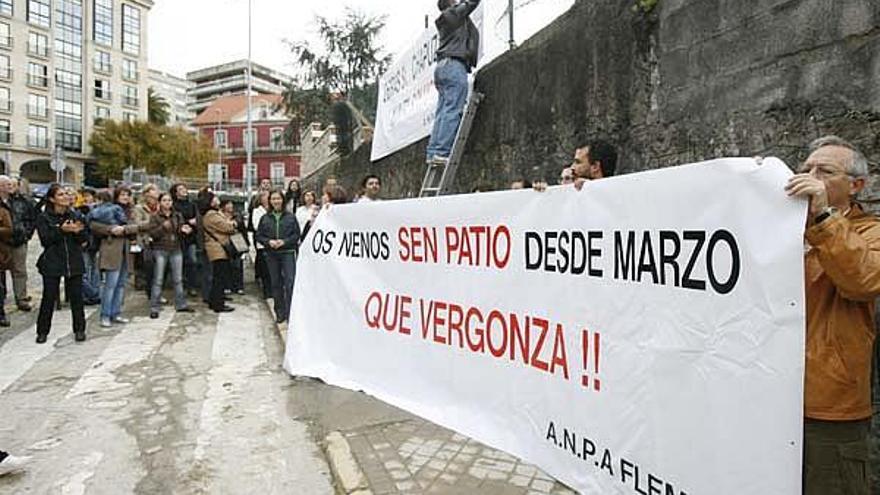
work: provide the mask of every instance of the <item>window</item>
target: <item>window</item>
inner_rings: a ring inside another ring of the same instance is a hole
[[[10,96],[10,89],[7,87],[0,87],[0,111],[7,112],[12,112],[12,102]]]
[[[270,169],[272,183],[276,186],[281,186],[284,184],[285,174],[285,170],[286,168],[284,162],[277,162],[271,164],[271,171]]]
[[[249,147],[252,150],[256,149],[257,143],[258,145],[258,140],[256,134],[256,129],[251,128],[249,132],[246,128],[243,134],[243,146],[246,151]],[[250,145],[251,142],[254,145]]]
[[[28,96],[28,117],[48,118],[48,99],[46,95],[30,94]]]
[[[48,129],[44,126],[30,124],[28,128],[27,145],[31,147],[42,148],[48,148]]]
[[[100,50],[96,50],[94,54],[94,71],[109,74],[112,74],[111,55],[109,52],[105,52]]]
[[[257,165],[252,163],[245,165],[245,175],[244,182],[245,186],[250,185],[255,185],[257,178]]]
[[[137,62],[129,59],[123,59],[122,72],[123,78],[134,81],[138,81],[138,73]]]
[[[11,140],[10,124],[10,120],[0,120],[0,143],[5,144],[11,144],[12,138]]]
[[[82,114],[83,82],[83,0],[54,0],[55,11],[54,50],[55,79],[54,120],[55,143],[67,151],[82,152],[83,118]]]
[[[12,38],[10,34],[10,28],[9,24],[4,22],[0,22],[0,47],[8,48],[12,47]]]
[[[110,83],[109,81],[100,79],[96,79],[94,87],[94,95],[96,99],[107,100],[107,101],[111,100]]]
[[[122,104],[130,106],[138,106],[138,88],[134,86],[124,86],[124,90]]]
[[[45,35],[40,33],[30,32],[28,42],[28,54],[44,57],[48,57],[49,45],[48,37]]]
[[[50,8],[51,0],[28,0],[27,7],[27,19],[30,23],[47,28],[50,26],[51,6]]]
[[[282,149],[284,145],[284,141],[283,137],[284,129],[282,128],[274,128],[270,130],[270,143],[271,149],[276,150]]]
[[[100,106],[95,106],[95,114],[94,116],[96,125],[102,121],[111,119],[111,112],[110,108]]]
[[[49,79],[48,74],[48,68],[46,65],[33,62],[29,62],[28,67],[28,77],[27,84],[38,87],[47,88]]]
[[[12,70],[10,66],[10,59],[8,55],[0,55],[0,78],[8,80],[12,78]]]
[[[12,16],[13,14],[13,0],[0,0],[0,14]]]
[[[134,122],[138,120],[138,116],[136,113],[128,112],[123,112],[123,120],[127,122]]]
[[[123,20],[122,25],[122,48],[125,53],[139,55],[140,51],[140,10],[131,5],[123,4],[122,7]]]
[[[224,148],[224,149],[228,147],[228,135],[226,130],[214,130],[214,144],[215,148]]]
[[[94,24],[93,29],[95,42],[105,46],[113,46],[113,0],[94,0]]]

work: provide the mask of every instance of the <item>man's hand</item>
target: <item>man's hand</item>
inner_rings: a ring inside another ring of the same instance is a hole
[[[785,188],[786,193],[792,197],[797,197],[808,198],[810,201],[810,213],[811,217],[816,215],[829,206],[828,196],[825,183],[809,174],[796,174],[790,178],[788,183]]]
[[[188,221],[189,225],[194,226],[198,225],[197,224],[197,219],[195,218],[193,218]]]
[[[72,221],[73,220],[67,220],[60,227],[62,231],[69,233],[78,233],[83,230],[83,226],[81,223]]]
[[[278,249],[284,245],[284,242],[281,240],[270,240],[269,243],[269,247],[273,249]]]
[[[192,228],[189,225],[183,224],[180,229],[182,233],[187,235],[193,232]]]
[[[110,230],[110,234],[117,237],[123,236],[125,232],[125,228],[122,226],[113,226]]]

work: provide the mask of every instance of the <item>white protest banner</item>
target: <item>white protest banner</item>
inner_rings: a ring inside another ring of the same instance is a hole
[[[375,161],[387,156],[429,135],[432,129],[438,94],[433,84],[434,60],[439,41],[437,31],[432,23],[406,51],[394,57],[394,62],[380,78],[376,120],[370,160]],[[509,32],[507,10],[508,0],[484,0],[471,16],[481,35],[481,40],[478,68],[486,65],[508,49]],[[521,41],[533,35],[572,6],[574,0],[518,0],[514,16],[516,37]]]
[[[321,214],[301,247],[285,361],[290,374],[318,377],[331,384],[361,391],[531,462],[577,490],[593,494],[800,494],[804,344],[803,232],[806,204],[787,197],[782,188],[791,172],[778,160],[725,159],[589,182],[580,193],[569,185],[542,193],[526,190],[337,206]]]

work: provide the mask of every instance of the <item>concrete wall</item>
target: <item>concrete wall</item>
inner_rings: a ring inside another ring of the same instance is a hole
[[[620,147],[620,172],[625,173],[722,156],[777,155],[793,166],[805,157],[804,144],[824,133],[837,133],[861,145],[876,169],[880,150],[880,1],[862,0],[662,0],[649,16],[631,11],[631,2],[615,0],[582,0],[550,26],[480,72],[475,86],[487,95],[477,117],[454,188],[464,192],[479,184],[503,189],[516,177],[554,180],[579,143],[594,136],[609,139]],[[383,176],[386,197],[405,197],[417,194],[424,172],[425,139],[375,164],[369,163],[367,149],[312,176],[315,184],[331,174],[350,187],[369,171]]]

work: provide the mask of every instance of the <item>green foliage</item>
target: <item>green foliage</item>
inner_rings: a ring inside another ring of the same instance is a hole
[[[105,119],[91,136],[89,143],[98,162],[97,170],[100,175],[108,179],[120,177],[123,170],[130,166],[146,169],[148,173],[170,176],[200,177],[206,175],[207,167],[213,156],[213,149],[207,141],[180,128],[174,128],[141,121],[129,122],[120,122]]]
[[[659,1],[660,0],[635,0],[635,4],[633,6],[633,11],[638,12],[645,14],[649,14],[655,8]]]
[[[152,87],[148,88],[148,118],[149,122],[159,125],[165,125],[168,123],[170,116],[170,106],[168,102],[154,91]]]
[[[385,17],[375,17],[347,8],[344,17],[338,20],[330,20],[321,16],[315,16],[315,23],[320,41],[318,49],[307,41],[288,42],[298,68],[298,75],[295,82],[284,94],[285,108],[291,120],[289,134],[298,133],[305,126],[312,122],[328,124],[332,121],[331,109],[334,99],[341,97],[350,101],[360,108],[368,109],[368,115],[373,114],[377,97],[377,80],[390,63],[390,55],[383,54],[378,42],[378,38],[385,26]]]

